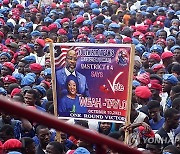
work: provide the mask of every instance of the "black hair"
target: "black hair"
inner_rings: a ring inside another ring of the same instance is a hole
[[[52,145],[56,151],[57,152],[59,153],[57,154],[63,154],[64,152],[64,145],[63,144],[56,141],[53,141],[48,144],[51,145]]]
[[[17,96],[20,98],[18,100],[14,100],[17,101],[24,103],[22,102],[24,102],[24,98],[22,94],[20,93],[18,93],[16,94],[12,97]],[[13,98],[13,99],[14,99],[15,98]]]
[[[53,95],[52,88],[48,89],[46,92],[47,100],[49,101],[53,101]]]
[[[178,110],[174,109],[175,108],[171,108],[167,109],[164,113],[164,117],[165,119],[170,118],[172,118],[174,115],[179,113]]]
[[[88,122],[85,120],[75,120],[75,124],[82,126],[86,128],[89,128]]]
[[[180,75],[180,64],[174,64],[171,69],[171,72],[174,72],[178,74],[176,75]]]
[[[160,102],[156,100],[152,100],[150,101],[149,101],[147,105],[148,109],[160,108]]]
[[[54,104],[51,104],[47,110],[47,112],[53,115],[54,115]]]
[[[165,147],[163,151],[167,151],[173,154],[179,154],[179,151],[177,147],[173,145],[169,145]]]
[[[34,98],[35,99],[39,99],[39,97],[37,93],[34,89],[29,89],[31,90],[27,90],[25,94],[28,93],[28,94],[32,94]]]
[[[162,84],[162,78],[156,74],[151,74],[150,77],[151,80],[155,79],[159,81],[159,84]]]
[[[36,134],[38,135],[40,130],[43,129],[47,129],[45,128],[50,129],[46,126],[42,125],[38,125],[36,129]]]
[[[45,110],[47,111],[51,104],[53,104],[53,101],[48,101],[45,105]]]
[[[172,108],[177,107],[175,106],[180,105],[180,97],[176,98],[172,101]]]
[[[20,139],[22,140],[21,141],[23,145],[23,148],[25,148],[31,144],[35,142],[34,141],[32,138],[28,137],[24,137]]]
[[[162,142],[160,138],[156,137],[154,138],[149,138],[146,140],[146,144],[154,145],[158,148],[160,149],[164,148],[162,146]]]
[[[111,132],[113,133],[109,133],[108,136],[110,137],[118,140],[121,136],[122,135],[118,132]]]
[[[3,125],[0,129],[0,132],[5,132],[6,135],[9,135],[14,136],[14,130],[12,126],[8,124]]]
[[[15,83],[11,83],[11,85],[10,83],[7,90],[8,94],[12,94],[10,93],[14,90],[12,89],[19,88],[20,88],[19,84]]]
[[[173,86],[171,90],[175,93],[180,93],[180,85],[175,85],[177,86]]]

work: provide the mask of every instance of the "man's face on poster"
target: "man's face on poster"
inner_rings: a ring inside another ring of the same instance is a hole
[[[66,61],[66,67],[70,72],[74,72],[76,67],[77,58],[77,54],[74,50],[70,50],[67,54]]]

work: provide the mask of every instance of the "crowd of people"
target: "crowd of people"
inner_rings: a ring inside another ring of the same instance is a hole
[[[160,154],[180,154],[180,125],[179,121],[180,115],[180,33],[179,29],[180,25],[180,1],[176,0],[89,0],[56,0],[52,1],[26,0],[0,0],[0,95],[6,96],[12,99],[16,102],[20,102],[29,109],[54,114],[54,110],[52,94],[51,69],[49,49],[47,45],[49,42],[58,43],[73,42],[117,44],[135,44],[135,50],[133,87],[133,93],[131,105],[131,124],[125,127],[121,124],[104,122],[99,122],[95,125],[93,121],[87,121],[77,120],[70,122],[86,127],[86,129],[95,133],[100,133],[121,141],[125,140],[125,131],[129,131],[128,142],[129,146],[139,149],[145,153]],[[87,154],[96,152],[96,146],[70,134],[61,133],[61,143],[57,141],[56,134],[56,130],[28,120],[14,116],[9,113],[1,111],[0,122],[0,153],[17,154],[61,154],[65,153],[78,154]],[[106,153],[117,153],[109,149]]]

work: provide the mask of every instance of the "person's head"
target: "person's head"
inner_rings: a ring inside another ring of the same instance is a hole
[[[25,104],[30,106],[34,106],[36,101],[37,101],[38,97],[37,92],[33,89],[31,89],[27,91],[24,96],[24,100]]]
[[[100,122],[99,125],[99,132],[103,134],[108,135],[110,132],[112,125],[112,123],[108,122]]]
[[[24,103],[24,98],[22,94],[20,93],[15,94],[12,98],[13,100],[19,102]]]
[[[160,103],[158,101],[154,100],[151,101],[147,103],[149,104],[147,104],[148,110],[150,117],[151,118],[155,121],[157,121],[159,116],[160,116]]]
[[[35,154],[35,144],[33,139],[29,137],[23,137],[22,139],[21,137],[21,141],[23,146],[23,154]]]
[[[172,101],[172,108],[176,109],[176,110],[180,111],[180,97],[176,98]]]
[[[146,145],[146,149],[152,153],[150,154],[162,154],[162,148],[163,150],[162,143],[161,139],[155,136],[155,138],[148,138],[147,141]]]
[[[52,141],[54,142],[50,142],[46,147],[46,153],[49,154],[64,154],[64,145],[63,144],[56,141]]]
[[[173,108],[171,108],[167,109],[164,113],[165,123],[169,128],[170,129],[176,129],[178,127],[179,123],[179,111],[177,111],[177,110]]]
[[[170,96],[171,100],[174,100],[176,98],[176,94],[180,93],[180,85],[175,85],[177,86],[172,87],[170,92]]]
[[[24,74],[24,68],[26,64],[25,62],[20,61],[18,64],[18,73],[20,73]]]
[[[170,145],[166,146],[163,150],[163,153],[168,152],[166,153],[175,154],[179,154],[179,149],[174,145]]]
[[[8,62],[4,62],[1,69],[1,75],[4,76],[8,75],[12,75],[12,74],[14,70],[14,65],[12,63]]]
[[[180,151],[180,133],[176,135],[175,140],[175,145]]]
[[[123,142],[125,137],[125,132],[121,130],[122,131],[118,132],[109,133],[108,136],[120,141]]]
[[[172,74],[164,74],[163,76],[162,91],[165,92],[170,93],[172,86],[176,85],[178,83],[178,79]]]
[[[66,61],[66,68],[69,70],[67,71],[74,72],[75,71],[77,59],[77,54],[75,50],[71,50],[67,52]]]
[[[48,145],[48,144],[50,141],[50,132],[48,127],[41,125],[39,125],[36,129],[36,133],[39,139],[40,143],[43,149],[44,148]]]
[[[3,143],[9,139],[14,138],[14,130],[12,126],[8,124],[3,125],[0,129],[0,141]]]
[[[73,75],[69,75],[66,80],[66,86],[68,93],[72,95],[76,95],[77,92],[78,94],[78,82],[77,78]]]

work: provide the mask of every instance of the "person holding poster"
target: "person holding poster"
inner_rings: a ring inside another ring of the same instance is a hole
[[[58,105],[59,105],[58,108],[59,113],[86,113],[86,109],[85,107],[81,107],[80,105],[78,93],[78,82],[77,78],[73,75],[69,75],[66,80],[65,86],[66,84],[67,92],[68,92],[67,95],[66,95],[60,99],[60,101]]]

